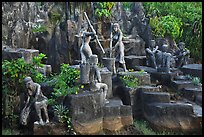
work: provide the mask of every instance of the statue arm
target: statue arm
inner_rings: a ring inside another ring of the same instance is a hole
[[[158,46],[156,46],[156,47],[153,51],[154,54],[158,49]]]
[[[36,101],[41,93],[41,86],[37,83],[36,82],[37,90],[35,97],[35,99]]]

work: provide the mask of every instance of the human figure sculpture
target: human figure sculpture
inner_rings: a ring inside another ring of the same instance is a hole
[[[182,66],[187,64],[188,56],[190,53],[190,51],[189,50],[185,48],[185,43],[183,42],[179,42],[178,46],[178,50],[174,53],[174,57],[176,62],[176,67],[178,68],[182,67]]]
[[[93,91],[97,91],[101,89],[103,90],[103,99],[105,103],[106,103],[110,102],[107,100],[107,96],[108,88],[107,84],[101,82],[101,77],[99,69],[97,65],[98,63],[98,59],[97,55],[91,55],[90,60],[90,73],[89,77],[90,83],[90,90]]]
[[[81,63],[84,64],[88,63],[91,55],[92,55],[92,51],[90,46],[89,43],[89,42],[97,37],[97,35],[93,32],[88,32],[88,25],[89,24],[85,23],[83,28],[81,30],[79,34],[79,37],[83,38],[82,39],[82,45],[80,49],[81,59]]]
[[[161,49],[156,51],[155,58],[156,56],[157,71],[170,73],[170,65],[171,57],[172,55],[166,51],[168,51],[168,45],[164,44],[161,46]]]
[[[113,26],[113,39],[112,37],[113,41],[112,43],[113,45],[113,50],[115,50],[115,55],[116,61],[115,59],[116,72],[118,72],[119,63],[122,64],[123,68],[124,71],[127,72],[125,61],[124,56],[124,45],[122,41],[123,34],[122,31],[121,31],[118,23],[114,23]]]
[[[158,49],[158,47],[157,45],[155,49],[155,40],[151,40],[151,42],[150,47],[145,49],[147,58],[147,66],[149,66],[153,68],[157,69],[156,61],[155,58],[155,54]]]
[[[26,119],[28,116],[29,115],[28,112],[31,108],[32,105],[34,105],[36,111],[39,119],[39,121],[36,121],[35,124],[45,125],[44,124],[41,114],[41,108],[42,110],[43,108],[46,119],[46,123],[49,123],[48,111],[47,110],[48,100],[46,96],[44,96],[41,90],[41,86],[37,83],[33,82],[32,78],[30,77],[26,77],[24,80],[27,90],[27,92],[26,92],[28,96],[25,106],[22,111],[21,114],[21,123],[24,125],[28,124],[27,123],[27,119]]]

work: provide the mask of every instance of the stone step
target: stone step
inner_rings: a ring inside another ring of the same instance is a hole
[[[173,80],[171,83],[171,87],[176,90],[180,90],[184,88],[192,88],[196,87],[192,82],[191,80]]]
[[[154,128],[160,131],[165,130],[177,131],[190,132],[197,131],[197,130],[201,131],[202,127],[202,112],[202,108],[198,106],[194,106],[190,103],[182,102],[177,102],[173,103],[151,103],[147,105],[146,106],[144,113],[145,118],[152,124]]]
[[[123,127],[128,125],[132,125],[133,123],[132,110],[131,106],[127,105],[123,105],[121,100],[119,98],[109,99],[109,103],[105,104],[105,106],[103,108],[103,129],[111,131],[117,131],[121,129]]]
[[[202,64],[186,64],[188,65],[183,65],[185,66],[181,67],[181,71],[186,75],[188,74],[194,76],[195,77],[199,77],[201,80],[202,82]]]
[[[145,66],[146,64],[146,56],[140,56],[130,55],[128,56],[123,57],[125,58],[125,60],[127,69],[134,69],[135,66]]]
[[[187,88],[183,88],[183,89],[179,91],[181,96],[191,101],[195,101],[197,95],[202,94],[202,87],[193,87],[195,88],[191,87],[185,87]]]
[[[170,101],[170,94],[165,92],[142,92],[142,96],[140,97],[142,97],[142,101],[144,104],[155,103],[169,103]]]
[[[146,72],[134,71],[132,72],[119,72],[118,74],[119,78],[121,76],[126,76],[130,75],[136,78],[138,78],[140,85],[151,85],[150,76],[151,75]]]

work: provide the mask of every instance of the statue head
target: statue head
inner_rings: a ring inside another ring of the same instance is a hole
[[[179,49],[183,49],[185,47],[185,43],[183,42],[179,42],[178,47]]]
[[[94,54],[90,56],[90,61],[89,59],[90,63],[90,64],[94,65],[98,64],[98,56]]]
[[[31,89],[32,85],[33,82],[31,77],[26,77],[24,80],[26,87],[26,88]]]
[[[117,31],[121,28],[120,27],[118,23],[114,23],[113,26],[114,31],[118,32]]]
[[[161,48],[162,53],[163,52],[167,52],[168,50],[168,45],[167,44],[163,44]]]

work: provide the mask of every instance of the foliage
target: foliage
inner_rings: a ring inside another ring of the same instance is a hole
[[[140,84],[138,78],[135,77],[131,75],[126,75],[124,76],[120,76],[120,80],[121,79],[123,84],[131,88],[135,88]]]
[[[113,8],[114,4],[114,2],[96,2],[96,7],[95,14],[100,18],[104,17],[102,16],[109,18],[112,14],[111,9]]]
[[[133,124],[135,128],[136,126],[137,130],[141,132],[143,136],[144,135],[181,135],[184,134],[180,132],[180,133],[169,132],[165,131],[161,132],[156,132],[152,129],[147,121],[143,120],[135,120]]]
[[[181,19],[174,17],[176,16],[170,15],[166,15],[168,16],[163,16],[159,18],[159,17],[156,16],[150,19],[150,26],[152,27],[152,31],[154,35],[154,36],[159,37],[171,36],[173,39],[177,39],[181,37],[183,32],[182,27],[181,29],[182,24]]]
[[[17,131],[12,130],[14,129],[3,129],[2,127],[2,135],[19,135],[19,132]]]
[[[133,2],[122,2],[123,8],[128,11],[132,8],[133,4]]]
[[[69,108],[68,110],[65,106],[61,105],[54,105],[54,112],[58,118],[59,122],[62,123],[66,123],[67,124],[68,132],[72,134],[75,134],[71,121],[71,117],[69,115]]]
[[[161,18],[167,16],[174,16],[176,20],[172,23],[176,24],[177,21],[182,22],[182,25],[175,25],[181,29],[175,28],[174,32],[173,30],[171,31],[175,33],[169,33],[175,35],[177,39],[176,40],[177,43],[181,41],[185,42],[187,46],[188,50],[189,48],[192,56],[197,60],[202,61],[202,51],[201,53],[202,45],[202,3],[200,2],[170,2],[172,3],[166,2],[143,2],[143,5],[146,12],[146,15],[150,17],[150,23],[153,28],[151,29],[154,29],[154,26],[160,26],[156,24],[160,24]],[[163,33],[169,27],[163,28],[159,28],[155,27],[155,28],[159,30],[152,30],[154,34],[159,32]],[[177,32],[182,32],[180,31],[183,30],[183,33],[179,33]],[[180,35],[182,37],[177,37]],[[166,22],[165,20],[162,22]]]
[[[26,76],[30,76],[35,82],[40,83],[42,82],[44,77],[43,76],[40,72],[37,71],[35,67],[41,67],[44,65],[40,63],[42,62],[41,61],[45,56],[45,55],[41,53],[36,57],[33,58],[32,63],[28,64],[27,64],[23,58],[18,58],[20,59],[10,61],[6,60],[2,61],[2,77],[3,91],[7,91],[7,89],[9,90],[9,94],[16,94],[19,86],[20,90],[23,86],[23,80]]]
[[[79,76],[80,72],[80,71],[76,69],[72,68],[69,67],[69,64],[62,64],[60,69],[60,73],[57,75],[53,76],[54,82],[50,83],[50,86],[54,87],[54,92],[52,92],[52,96],[48,101],[49,104],[56,104],[58,99],[62,97],[64,97],[69,94],[78,94],[80,89],[84,86],[79,83],[80,74]]]
[[[34,33],[38,33],[47,31],[47,26],[38,24],[39,25],[34,25],[33,29],[32,27],[32,32]]]
[[[200,85],[201,83],[201,81],[199,77],[193,77],[192,79],[192,83],[196,85]]]

